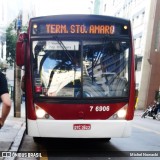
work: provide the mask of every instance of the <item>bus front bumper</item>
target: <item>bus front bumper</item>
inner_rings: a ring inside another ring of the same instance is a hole
[[[128,137],[131,135],[131,121],[121,120],[45,120],[41,119],[37,120],[29,120],[28,118],[27,123],[28,135],[35,137],[46,137],[65,138],[101,138]],[[83,127],[89,125],[91,127]]]

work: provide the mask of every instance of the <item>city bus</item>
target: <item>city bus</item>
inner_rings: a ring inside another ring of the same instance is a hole
[[[129,137],[131,134],[131,123],[134,116],[135,97],[134,56],[132,38],[131,25],[129,20],[114,17],[97,15],[55,15],[53,16],[36,17],[30,19],[27,33],[20,33],[16,46],[16,61],[17,65],[24,68],[25,72],[24,78],[25,82],[26,110],[26,128],[27,134],[31,136],[36,140],[42,137],[63,138],[90,138],[110,140],[115,137]]]

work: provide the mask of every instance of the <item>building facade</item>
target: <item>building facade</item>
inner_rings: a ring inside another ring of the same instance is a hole
[[[99,14],[106,15],[114,16],[123,18],[130,19],[132,25],[134,44],[134,50],[136,57],[137,62],[136,79],[136,88],[138,91],[138,101],[137,108],[141,109],[145,108],[151,103],[152,103],[155,98],[156,92],[159,91],[160,85],[160,75],[158,70],[160,62],[159,57],[159,47],[160,39],[159,41],[160,33],[160,23],[158,17],[159,15],[158,6],[160,9],[159,0],[102,0],[99,8]]]
[[[8,85],[10,92],[13,92],[14,82],[14,68],[11,68],[6,62],[7,57],[6,56],[6,30],[9,25],[14,21],[12,20],[18,19],[21,15],[22,17],[22,19],[23,25],[27,25],[28,19],[31,17],[29,16],[33,16],[34,12],[33,8],[34,6],[32,1],[30,0],[26,1],[18,0],[11,1],[13,0],[0,0],[0,68],[4,69],[4,65],[6,66],[7,64],[7,69],[5,70],[3,70],[6,75],[7,81],[8,81]],[[12,97],[14,96],[12,95],[11,95]]]
[[[5,38],[6,39],[5,33],[6,19],[6,15],[5,6],[6,8],[4,1],[5,0],[0,0],[0,63],[1,63],[5,60],[6,56],[6,45],[5,40],[6,42]]]

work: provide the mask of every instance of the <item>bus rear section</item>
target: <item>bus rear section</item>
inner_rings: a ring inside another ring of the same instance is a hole
[[[27,130],[28,134],[34,137],[48,137],[71,138],[98,138],[127,137],[131,135],[131,127],[130,123],[133,118],[134,106],[134,94],[135,90],[134,73],[134,59],[132,43],[132,39],[129,21],[106,16],[80,15],[70,15],[66,16],[62,15],[61,16],[43,17],[31,19],[26,39],[26,41],[21,42],[23,49],[21,56],[25,57],[24,64],[19,60],[19,65],[25,65],[25,84],[27,123]],[[17,60],[19,54],[17,54]]]

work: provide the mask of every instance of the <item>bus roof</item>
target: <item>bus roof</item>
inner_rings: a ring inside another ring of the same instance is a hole
[[[53,19],[56,20],[60,21],[64,20],[68,21],[73,20],[84,21],[89,19],[92,20],[96,21],[97,20],[102,21],[106,21],[104,20],[108,21],[124,23],[125,24],[130,22],[130,20],[129,19],[125,19],[116,17],[101,15],[97,15],[81,14],[66,14],[64,15],[57,15],[47,16],[35,17],[30,19],[31,22],[34,22],[39,21],[37,22],[44,21],[42,22],[53,20]]]

